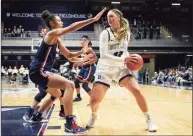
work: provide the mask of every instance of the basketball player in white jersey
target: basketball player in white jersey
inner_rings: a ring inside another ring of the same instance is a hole
[[[140,87],[139,85],[133,76],[130,70],[128,70],[125,64],[123,64],[129,61],[127,48],[130,36],[129,25],[128,21],[124,18],[122,12],[116,9],[113,9],[109,11],[107,15],[108,23],[110,27],[102,31],[100,35],[100,58],[98,62],[95,77],[95,82],[94,84],[91,92],[90,105],[92,112],[91,118],[90,119],[87,125],[87,128],[95,127],[94,126],[97,119],[97,113],[99,106],[100,103],[103,99],[106,92],[110,87],[111,81],[114,80],[122,87],[126,88],[128,90],[132,93],[136,100],[138,105],[144,114],[146,119],[147,125],[147,130],[151,132],[155,132],[157,130],[157,126],[153,123],[148,111],[148,108],[147,103],[141,91],[140,92]]]

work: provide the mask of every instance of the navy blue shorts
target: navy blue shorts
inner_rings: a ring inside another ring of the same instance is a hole
[[[32,82],[37,85],[41,88],[45,90],[49,87],[47,87],[48,81],[48,77],[52,75],[54,73],[52,73],[48,71],[42,71],[42,72],[38,70],[30,70],[29,72],[29,76]]]
[[[91,66],[82,67],[80,71],[77,76],[77,79],[84,81],[89,82],[91,81],[93,76],[94,76],[96,70],[96,66],[94,65],[89,65]]]

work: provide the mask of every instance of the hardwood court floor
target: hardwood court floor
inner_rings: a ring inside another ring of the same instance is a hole
[[[146,131],[146,125],[144,116],[137,105],[135,100],[131,93],[122,88],[116,86],[112,86],[108,91],[103,101],[100,106],[99,115],[99,119],[97,123],[95,128],[89,130],[88,135],[192,135],[192,90],[181,90],[169,88],[152,86],[141,85],[141,89],[148,101],[150,112],[152,117],[154,121],[158,126],[158,131],[155,133],[151,133]],[[37,92],[36,90],[35,92],[10,94],[2,93],[2,106],[27,106],[31,105],[33,98]],[[64,135],[64,124],[65,120],[58,119],[58,115],[60,108],[60,104],[58,100],[57,100],[46,130],[45,129],[44,135]],[[77,121],[79,125],[85,127],[91,114],[90,109],[87,105],[89,101],[89,98],[85,92],[81,89],[81,93],[83,100],[79,103],[74,103],[74,113],[77,117]],[[8,85],[1,85],[7,88],[10,86]],[[35,86],[28,86],[29,88]],[[74,93],[74,97],[76,96]]]

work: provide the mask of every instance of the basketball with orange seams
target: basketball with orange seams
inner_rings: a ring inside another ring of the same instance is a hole
[[[140,70],[143,66],[144,62],[143,63],[143,59],[140,55],[136,54],[129,54],[126,59],[128,60],[126,64],[128,69],[132,71],[136,71]]]

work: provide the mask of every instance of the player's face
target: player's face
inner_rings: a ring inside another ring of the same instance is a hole
[[[111,28],[115,28],[115,29],[119,27],[120,17],[113,12],[114,11],[109,11],[107,15],[107,17],[108,23]]]
[[[62,28],[63,27],[63,23],[60,17],[59,16],[55,16],[54,23],[57,29],[58,28]]]
[[[85,47],[86,44],[87,46],[89,42],[86,38],[82,38],[82,39],[81,43],[82,47]]]

